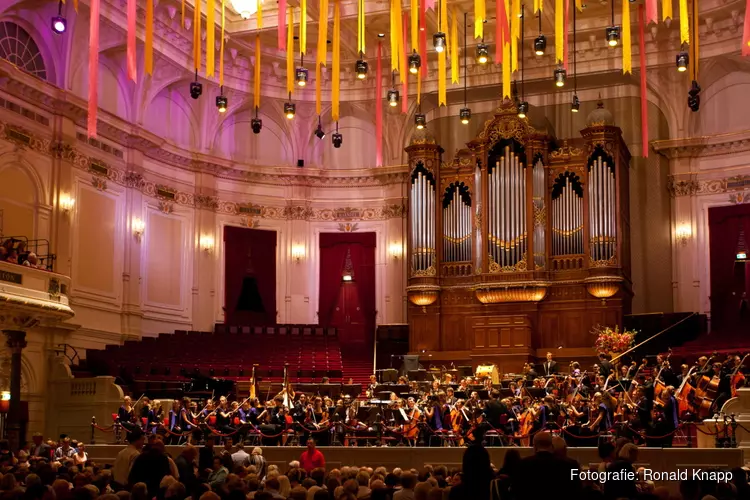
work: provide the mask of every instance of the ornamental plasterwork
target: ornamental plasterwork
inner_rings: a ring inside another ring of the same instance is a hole
[[[729,199],[731,203],[736,204],[741,204],[750,203],[750,191],[744,191],[746,192],[741,192],[730,194]]]
[[[96,158],[88,156],[70,144],[37,138],[28,130],[0,121],[0,138],[27,149],[65,160],[78,169],[92,174],[92,185],[99,190],[107,190],[107,180],[130,189],[136,189],[146,196],[164,200],[157,191],[162,190],[175,195],[168,203],[187,207],[204,208],[221,214],[240,215],[239,207],[247,204],[220,199],[215,196],[189,193],[177,190],[171,187],[145,180],[141,174],[117,168]],[[406,207],[402,204],[391,204],[378,207],[353,207],[313,209],[301,206],[274,207],[260,206],[259,218],[287,220],[333,221],[368,220],[384,220],[392,218],[402,218],[406,216]],[[404,183],[407,174],[403,172],[396,174],[385,174],[390,177],[397,178]],[[107,169],[106,175],[91,168],[93,163]],[[330,187],[335,178],[320,177],[321,182],[325,182]],[[28,142],[13,133],[13,131],[29,138]],[[431,166],[434,160],[426,160]]]
[[[699,195],[710,195],[726,193],[737,194],[742,198],[742,193],[750,184],[750,176],[735,176],[727,178],[700,180],[691,179],[689,180],[676,180],[674,176],[669,176],[667,189],[672,197]]]
[[[670,159],[681,158],[699,157],[741,153],[750,151],[750,130],[723,134],[719,134],[714,136],[702,136],[683,139],[676,139],[653,141],[651,144],[654,150]]]
[[[502,139],[514,139],[523,144],[531,136],[539,134],[539,132],[528,123],[528,119],[522,119],[517,116],[516,106],[510,100],[506,100],[496,111],[494,116],[486,121],[482,130],[476,139],[469,143],[469,148],[473,150],[483,144],[489,147]]]
[[[668,183],[667,187],[668,191],[672,197],[685,196],[690,196],[695,194],[698,190],[698,182],[694,180],[675,180],[674,176],[670,175],[668,178]]]

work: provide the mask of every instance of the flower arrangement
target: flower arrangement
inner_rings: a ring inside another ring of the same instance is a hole
[[[592,333],[597,336],[594,346],[598,353],[618,354],[627,351],[633,344],[635,340],[636,332],[624,330],[620,333],[619,326],[615,326],[614,330],[609,327],[605,327],[598,325],[592,329]]]

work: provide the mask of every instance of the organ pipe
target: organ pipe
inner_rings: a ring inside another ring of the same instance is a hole
[[[552,249],[554,255],[575,255],[583,253],[583,199],[575,190],[574,183],[569,176],[565,175],[558,179],[560,190],[559,195],[552,200],[552,226],[553,230]]]
[[[412,176],[410,204],[412,226],[410,236],[412,253],[411,260],[413,271],[418,273],[427,271],[434,264],[433,259],[435,251],[434,229],[435,219],[434,205],[435,191],[434,181],[431,176],[418,168]]]
[[[606,262],[614,257],[616,244],[616,199],[614,171],[601,156],[597,156],[590,165],[589,180],[589,210],[592,215],[592,221],[590,225],[590,250],[591,260],[598,262]]]
[[[489,252],[494,262],[498,264],[502,270],[513,270],[517,264],[525,259],[527,235],[526,220],[526,180],[523,163],[519,157],[511,150],[510,146],[505,146],[501,156],[497,158],[488,175],[488,190],[490,197],[488,201],[489,223]]]
[[[471,260],[471,243],[472,229],[471,224],[472,216],[469,193],[462,194],[461,188],[455,184],[451,184],[446,191],[443,202],[443,259],[447,262],[465,262]]]

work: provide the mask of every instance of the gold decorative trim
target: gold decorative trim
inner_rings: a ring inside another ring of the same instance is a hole
[[[514,302],[538,302],[544,299],[547,294],[548,284],[539,282],[525,282],[499,286],[481,287],[474,289],[475,295],[480,302],[484,304],[490,304]]]

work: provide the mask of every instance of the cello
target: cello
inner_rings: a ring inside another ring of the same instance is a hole
[[[664,369],[670,366],[669,360],[673,351],[669,347],[667,356],[661,364],[660,368],[654,380],[654,398],[655,400],[659,399],[662,392],[666,389],[666,385],[661,379],[661,375]]]
[[[737,391],[740,381],[744,387],[745,379],[745,375],[740,371],[745,362],[749,354],[746,354],[742,359],[738,365],[734,370],[731,377],[731,389],[732,397],[737,397]]]
[[[676,392],[675,396],[678,402],[679,413],[681,417],[685,413],[690,411],[693,409],[695,394],[695,389],[689,381],[692,374],[696,367],[692,366],[686,375],[683,379],[681,384]]]

